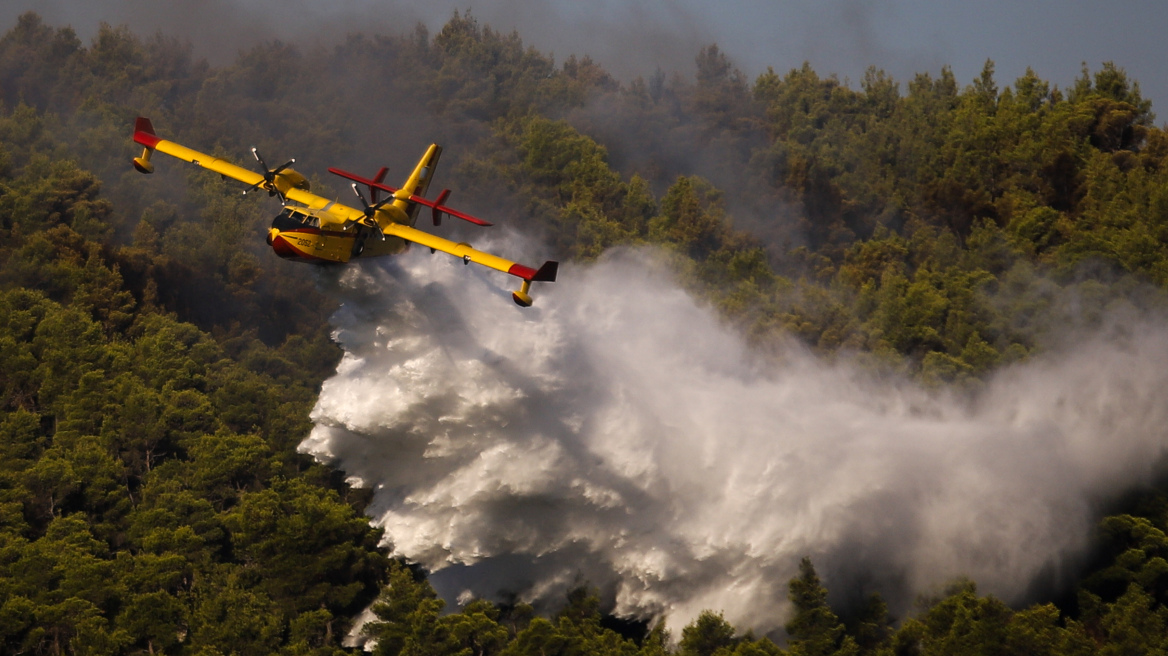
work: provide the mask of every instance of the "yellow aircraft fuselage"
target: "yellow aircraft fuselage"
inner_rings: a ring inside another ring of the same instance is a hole
[[[405,250],[408,244],[404,239],[388,235],[382,240],[365,226],[357,224],[344,228],[345,219],[333,216],[325,210],[311,213],[302,208],[287,207],[283,212],[275,217],[268,232],[267,241],[277,255],[285,259],[314,264],[344,263],[356,258],[397,254]],[[394,221],[404,223],[409,218],[401,212],[403,221]]]

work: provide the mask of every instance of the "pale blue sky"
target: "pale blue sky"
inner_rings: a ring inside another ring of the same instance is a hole
[[[420,20],[436,31],[455,9],[470,8],[481,21],[504,31],[518,30],[525,42],[563,58],[570,54],[588,54],[623,79],[650,74],[658,67],[690,74],[699,47],[714,41],[751,77],[772,66],[781,73],[808,60],[818,72],[858,80],[868,64],[883,68],[903,83],[917,71],[935,72],[949,64],[962,84],[970,82],[988,57],[996,62],[1000,87],[1011,82],[1030,66],[1041,76],[1063,87],[1071,83],[1085,61],[1094,71],[1105,61],[1113,61],[1139,80],[1145,96],[1153,100],[1162,124],[1168,117],[1168,0],[983,0],[977,3],[936,0],[727,0],[716,3],[699,0],[596,0],[592,2],[532,0],[282,0],[0,0],[0,25],[10,26],[20,12],[34,8],[52,24],[71,24],[84,39],[92,35],[99,22],[126,23],[138,31],[161,30],[191,39],[200,53],[219,64],[253,41],[275,38],[302,43],[336,43],[350,31],[407,31]]]

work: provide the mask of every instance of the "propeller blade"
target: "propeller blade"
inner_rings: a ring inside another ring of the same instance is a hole
[[[365,211],[366,216],[369,216],[370,206],[354,182],[351,186],[355,194],[360,200]]]
[[[385,241],[385,235],[375,217],[377,210],[387,203],[397,199],[390,197],[382,200],[373,205],[368,203],[355,182],[351,186],[355,194],[360,200],[363,206],[364,216],[360,223],[374,230],[381,240]]]
[[[253,146],[251,152],[259,165],[263,174],[263,179],[251,186],[242,193],[246,195],[249,192],[261,187],[265,189],[269,192],[269,196],[274,196],[278,197],[282,205],[287,205],[287,199],[275,183],[276,176],[296,162],[294,158],[274,169],[269,169],[257,148]]]

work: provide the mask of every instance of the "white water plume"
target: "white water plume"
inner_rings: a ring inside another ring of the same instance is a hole
[[[1038,577],[1057,575],[1082,555],[1101,501],[1128,487],[1152,480],[1168,440],[1168,333],[1142,324],[1077,343],[1074,349],[1004,370],[972,402],[930,392],[843,364],[832,365],[793,347],[779,361],[757,357],[738,336],[676,285],[648,251],[621,251],[589,266],[567,266],[555,285],[535,285],[536,306],[525,310],[511,305],[506,276],[418,251],[345,271],[327,283],[344,304],[332,320],[345,354],[335,376],[325,382],[312,416],[316,427],[300,449],[336,464],[359,483],[377,488],[370,512],[397,554],[426,566],[440,592],[533,600],[560,599],[566,589],[584,580],[601,588],[621,615],[666,617],[675,631],[708,607],[742,628],[772,631],[786,619],[786,587],[802,556],[811,555],[830,589],[878,589],[903,610],[913,596],[961,575],[973,578],[983,591],[1018,601]]]

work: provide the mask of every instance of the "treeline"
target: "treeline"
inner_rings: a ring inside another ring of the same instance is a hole
[[[1015,611],[993,596],[979,596],[973,581],[955,581],[940,595],[920,599],[919,612],[896,627],[879,595],[871,595],[846,623],[829,607],[826,590],[808,559],[801,560],[798,576],[789,582],[790,615],[784,626],[785,648],[780,648],[772,639],[738,631],[718,613],[706,611],[672,638],[661,624],[630,640],[605,627],[596,596],[584,588],[570,592],[566,606],[553,618],[534,617],[531,607],[522,604],[500,608],[483,601],[471,601],[454,614],[440,616],[443,605],[428,584],[397,563],[391,567],[389,586],[373,607],[378,620],[366,625],[366,633],[377,640],[374,655],[500,654],[504,656],[598,654],[610,656],[903,656],[980,654],[1010,656],[1128,655],[1161,653],[1168,645],[1168,610],[1163,605],[1168,588],[1163,571],[1168,540],[1163,532],[1145,520],[1121,515],[1103,524],[1118,564],[1095,573],[1079,593],[1080,612],[1074,620],[1050,602]],[[1093,590],[1109,596],[1106,603]]]
[[[541,619],[528,607],[474,601],[447,615],[422,575],[387,559],[362,512],[368,493],[346,487],[337,473],[296,454],[318,386],[340,356],[326,337],[330,303],[312,284],[319,271],[279,261],[261,238],[274,206],[204,172],[161,162],[154,177],[130,169],[132,118],[150,115],[163,135],[242,163],[253,143],[272,161],[296,155],[317,189],[331,189],[318,173],[329,163],[372,170],[383,152],[407,162],[431,139],[447,145],[444,180],[475,211],[544,238],[548,255],[589,261],[617,244],[656,244],[673,252],[680,276],[758,342],[793,334],[826,355],[847,349],[935,384],[975,385],[982,375],[1043,347],[1055,326],[1102,320],[1112,305],[1159,303],[1167,281],[1168,142],[1135,83],[1110,63],[1059,91],[1031,73],[1000,89],[990,66],[965,88],[947,70],[900,85],[875,69],[855,89],[804,67],[747,81],[713,45],[699,53],[693,79],[662,74],[620,85],[587,57],[559,63],[458,13],[432,38],[423,28],[401,37],[353,35],[333,49],[307,52],[277,41],[256,46],[222,69],[194,60],[181,42],[104,27],[90,45],[28,13],[0,41],[0,644],[3,653],[336,654],[357,613],[380,595],[369,632],[381,653],[438,654],[751,654],[1152,653],[1168,648],[1168,511],[1157,493],[1101,526],[1101,557],[1072,602],[1015,610],[959,581],[895,627],[878,598],[840,621],[808,561],[792,584],[786,647],[739,631],[709,612],[668,640],[665,627],[620,633],[586,589],[574,591],[558,616]]]

